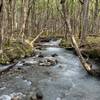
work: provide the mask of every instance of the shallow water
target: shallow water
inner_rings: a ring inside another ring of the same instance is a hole
[[[27,58],[28,62],[30,60],[32,65],[34,69],[29,69],[32,67],[30,66],[22,66],[28,70],[23,75],[23,73],[8,77],[8,78],[7,82],[5,78],[0,80],[1,81],[0,86],[1,86],[0,93],[1,93],[0,96],[5,95],[9,95],[14,92],[14,93],[21,92],[27,96],[28,94],[29,96],[29,92],[35,92],[34,88],[38,88],[42,91],[44,99],[42,100],[100,100],[100,80],[88,75],[82,66],[77,56],[76,56],[71,52],[59,47],[50,47],[50,44],[49,47],[44,48],[46,49],[41,50],[41,53],[47,57],[51,55],[56,53],[58,55],[54,58],[56,58],[58,62],[55,66],[51,66],[48,68],[46,68],[46,66],[43,67],[35,65],[38,63],[32,63],[32,61],[34,62],[38,60],[36,59],[31,58]],[[13,83],[14,86],[10,85]],[[25,99],[26,98],[22,99],[25,100]],[[3,100],[5,100],[4,98]],[[27,98],[26,100],[28,100]]]

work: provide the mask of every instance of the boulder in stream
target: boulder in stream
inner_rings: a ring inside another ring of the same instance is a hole
[[[50,56],[54,57],[59,56],[55,53]]]
[[[57,59],[53,57],[46,57],[44,58],[39,61],[39,65],[42,66],[52,66],[56,64],[57,64]]]

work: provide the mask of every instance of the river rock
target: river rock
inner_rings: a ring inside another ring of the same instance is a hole
[[[20,100],[22,99],[18,96],[14,96],[14,97],[10,99],[12,100]]]
[[[50,56],[54,57],[59,56],[55,53]]]
[[[37,100],[43,100],[43,96],[42,92],[38,89],[36,92],[36,96]]]
[[[36,96],[30,96],[29,100],[37,100]]]
[[[39,61],[39,65],[42,66],[52,66],[56,64],[57,64],[57,59],[56,59],[53,57],[45,57],[45,58]]]
[[[39,58],[43,58],[45,56],[41,53],[39,54],[38,55]]]
[[[13,93],[9,96],[11,96],[11,100],[22,100],[23,97],[25,97],[25,95],[21,93]]]

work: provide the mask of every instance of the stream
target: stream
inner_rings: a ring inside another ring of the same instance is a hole
[[[43,96],[43,100],[100,100],[100,80],[94,77],[88,75],[87,73],[82,66],[77,56],[73,54],[73,52],[59,47],[59,40],[57,41],[51,41],[47,43],[42,43],[42,49],[37,51],[37,53],[35,56],[24,59],[18,62],[14,68],[7,73],[4,74],[0,76],[0,100],[11,100],[12,97],[16,97],[20,98],[16,100],[35,100],[34,97],[37,91],[41,91],[41,92]],[[49,62],[48,64],[47,59],[49,59]],[[51,62],[54,64],[49,64]],[[53,61],[51,60],[50,59],[53,59]],[[33,99],[29,99],[32,98],[33,96]],[[15,100],[17,99],[12,99]]]

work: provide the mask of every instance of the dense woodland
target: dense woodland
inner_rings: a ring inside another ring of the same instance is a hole
[[[5,62],[4,59],[9,59],[9,56],[11,56],[11,52],[15,50],[13,49],[16,49],[15,52],[20,51],[19,54],[23,54],[22,56],[27,54],[27,53],[33,49],[33,44],[31,44],[35,36],[37,36],[41,31],[46,37],[49,36],[64,36],[66,40],[67,39],[70,38],[72,34],[73,34],[79,38],[80,40],[80,45],[84,45],[86,42],[86,38],[89,36],[99,36],[100,32],[100,0],[0,0],[0,54],[1,62]],[[31,50],[26,46],[30,46],[32,47]],[[15,56],[10,58],[15,58],[16,56],[17,55],[12,55]],[[26,51],[23,53],[21,52]],[[16,47],[15,45],[16,43]]]

